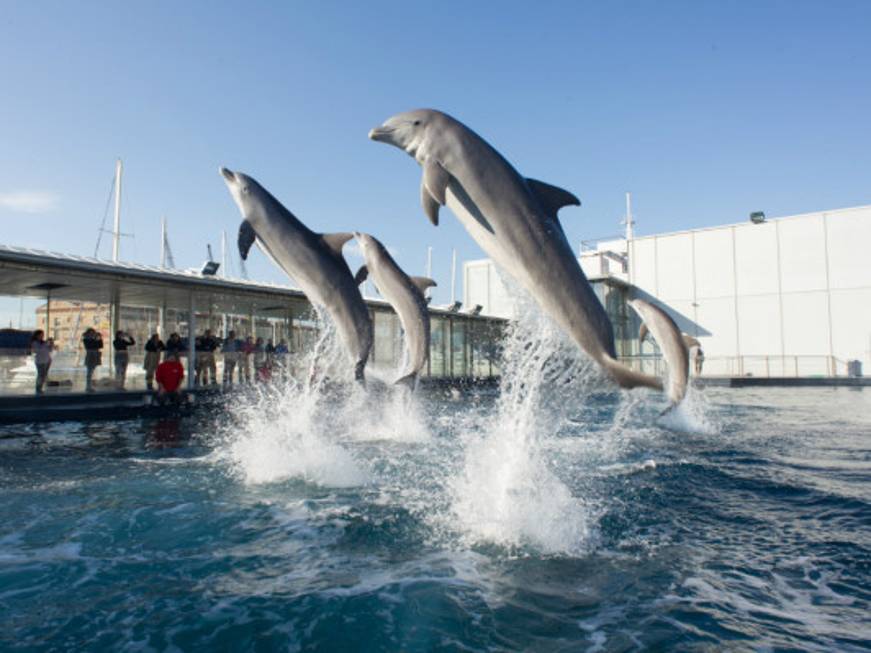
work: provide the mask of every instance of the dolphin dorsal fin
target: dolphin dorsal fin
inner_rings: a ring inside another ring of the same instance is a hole
[[[639,337],[639,342],[644,342],[649,333],[649,330],[646,324],[642,322],[639,328],[638,339]]]
[[[364,263],[359,269],[356,274],[354,279],[356,284],[359,285],[365,281],[368,277],[368,267]]]
[[[342,257],[342,249],[345,243],[353,237],[353,234],[345,232],[341,232],[339,233],[322,234],[323,239],[327,245],[337,256]]]
[[[248,220],[243,220],[240,226],[238,237],[238,246],[241,257],[243,261],[247,259],[250,249],[256,238],[256,233]]]
[[[422,294],[425,294],[427,288],[432,287],[436,287],[437,283],[432,279],[427,277],[417,276],[408,277],[412,283],[419,289]]]
[[[568,205],[580,206],[581,202],[575,195],[561,188],[528,177],[526,181],[529,188],[538,200],[549,216],[555,218],[559,209]]]

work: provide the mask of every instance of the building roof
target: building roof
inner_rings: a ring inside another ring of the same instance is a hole
[[[204,275],[191,271],[168,269],[127,262],[111,262],[88,257],[44,251],[27,248],[0,245],[0,295],[45,298],[50,294],[52,299],[106,303],[116,300],[123,304],[188,309],[193,295],[196,310],[246,314],[252,312],[286,311],[295,306],[307,311],[308,303],[302,291],[292,286]],[[366,299],[371,309],[392,310],[386,301],[374,299]],[[447,314],[445,310],[432,308],[432,314]]]

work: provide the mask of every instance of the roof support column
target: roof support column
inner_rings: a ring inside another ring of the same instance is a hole
[[[120,288],[116,288],[112,295],[112,300],[110,306],[110,332],[108,337],[110,354],[109,357],[109,365],[110,377],[114,379],[115,369],[114,359],[115,355],[115,350],[114,343],[115,335],[120,328]]]
[[[188,355],[187,386],[190,391],[194,388],[195,374],[195,349],[196,327],[195,302],[195,295],[192,290],[189,294],[189,308],[188,331]]]

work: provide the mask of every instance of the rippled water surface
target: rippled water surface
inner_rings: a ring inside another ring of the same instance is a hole
[[[389,395],[310,396],[289,391],[233,400],[234,406],[189,420],[3,427],[0,450],[0,650],[514,650],[741,649],[868,650],[871,639],[871,392],[842,389],[706,389],[691,396],[692,414],[663,421],[655,394],[586,394],[573,403],[545,383],[547,395],[534,397],[535,407],[510,406],[492,394],[422,394],[413,402]]]

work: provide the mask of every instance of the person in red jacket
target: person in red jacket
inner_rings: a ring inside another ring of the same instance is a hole
[[[169,402],[178,403],[182,400],[180,389],[182,381],[184,377],[184,369],[182,365],[178,360],[177,355],[168,352],[166,358],[157,368],[155,375],[155,379],[158,385],[158,391],[156,397],[158,403],[163,404]]]

